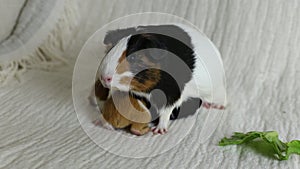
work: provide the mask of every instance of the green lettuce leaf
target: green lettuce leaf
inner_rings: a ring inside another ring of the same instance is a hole
[[[267,146],[272,146],[273,149],[275,153],[275,157],[280,160],[287,160],[291,154],[296,154],[300,155],[300,142],[299,140],[295,140],[285,143],[281,141],[278,137],[278,133],[275,131],[257,132],[259,131],[252,131],[247,133],[243,133],[235,132],[234,135],[230,138],[224,138],[219,142],[219,146],[236,145],[247,143],[255,141],[259,139],[264,141],[265,142]]]

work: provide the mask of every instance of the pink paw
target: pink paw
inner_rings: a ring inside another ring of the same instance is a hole
[[[93,124],[96,126],[101,126],[105,128],[110,130],[114,130],[114,127],[105,121],[101,120],[102,119],[98,119],[94,121],[93,120]]]
[[[154,135],[155,134],[166,134],[168,130],[165,128],[161,128],[157,126],[156,127],[152,127],[152,129],[151,129]]]
[[[202,103],[203,107],[207,108],[205,109],[215,108],[213,109],[218,109],[222,110],[226,108],[222,105],[218,105],[213,103],[204,102]]]
[[[97,119],[99,120],[94,120],[93,123],[95,126],[100,126],[102,124],[101,120]]]
[[[144,135],[139,131],[134,129],[133,129],[129,130],[134,134],[138,136]]]

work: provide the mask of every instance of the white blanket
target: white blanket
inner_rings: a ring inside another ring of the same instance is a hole
[[[293,155],[288,161],[278,161],[253,147],[243,146],[217,147],[217,143],[223,136],[229,136],[235,131],[245,132],[253,130],[274,130],[278,131],[282,140],[287,141],[294,139],[300,139],[300,115],[298,111],[300,107],[300,49],[300,19],[299,2],[295,0],[286,1],[280,0],[225,1],[221,0],[179,1],[170,0],[166,1],[145,1],[133,0],[127,1],[121,0],[103,1],[90,0],[81,2],[80,9],[82,18],[80,27],[75,32],[71,48],[64,53],[75,58],[86,39],[97,29],[109,21],[128,14],[145,11],[153,11],[166,12],[181,16],[193,22],[208,35],[220,50],[223,58],[227,80],[228,101],[230,105],[227,109],[221,123],[212,137],[204,144],[199,143],[199,133],[202,125],[196,125],[191,132],[179,145],[165,153],[154,157],[141,159],[127,158],[109,153],[96,145],[82,130],[73,107],[71,91],[72,72],[74,59],[71,60],[70,66],[52,73],[48,72],[31,71],[24,75],[24,82],[0,88],[0,168],[107,168],[111,169],[118,168],[198,168],[299,168],[300,156]],[[199,115],[197,121],[201,122],[203,118]],[[167,141],[160,144],[168,144]]]
[[[9,0],[11,1],[4,0],[0,0],[0,4],[6,4],[0,6],[0,19],[1,23],[0,36],[0,42],[7,38],[11,33],[16,23],[16,21],[18,18],[20,12],[24,4],[25,0]]]
[[[77,19],[74,11],[76,7],[76,1],[66,0],[54,0],[48,1],[32,0],[20,1],[0,0],[1,8],[0,6],[1,13],[0,28],[0,85],[2,85],[14,78],[20,78],[20,75],[28,69],[37,68],[48,70],[56,66],[61,65],[66,61],[62,56],[63,51],[66,49],[70,39],[70,33],[75,24]]]

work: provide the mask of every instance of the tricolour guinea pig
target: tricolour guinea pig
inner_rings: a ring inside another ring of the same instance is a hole
[[[208,43],[207,50],[203,50],[207,41],[200,32],[194,29],[183,25],[149,25],[147,26],[140,26],[132,28],[122,29],[107,32],[104,43],[110,47],[106,55],[101,62],[99,70],[100,73],[99,78],[104,87],[132,93],[147,98],[151,103],[151,115],[156,114],[159,118],[159,123],[153,130],[154,133],[159,133],[164,134],[167,130],[168,124],[173,110],[181,106],[181,104],[191,98],[200,98],[204,107],[209,108],[224,109],[226,101],[211,94],[216,91],[225,91],[224,73],[222,67],[222,62],[215,64],[211,56],[214,55],[216,58],[221,60],[220,56],[215,47]],[[216,80],[212,84],[211,77],[212,75]],[[209,74],[207,69],[210,70]]]

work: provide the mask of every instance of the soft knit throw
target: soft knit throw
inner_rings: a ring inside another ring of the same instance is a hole
[[[71,36],[71,31],[76,24],[78,18],[76,14],[77,9],[76,1],[68,0],[54,0],[48,1],[32,0],[16,1],[2,0],[4,5],[1,8],[1,24],[0,41],[0,85],[6,84],[13,79],[19,79],[20,75],[28,69],[37,68],[45,70],[52,70],[58,66],[65,64],[67,61],[65,57],[63,57],[63,52],[66,48]]]

